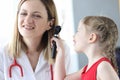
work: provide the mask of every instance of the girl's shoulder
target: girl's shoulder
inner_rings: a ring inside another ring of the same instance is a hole
[[[109,69],[113,69],[113,67],[109,59],[105,57],[102,58],[97,61],[99,62],[98,69],[101,70],[101,69],[104,70],[105,69],[106,71],[107,67]]]
[[[97,74],[100,79],[113,80],[119,80],[119,79],[116,72],[115,71],[112,65],[110,65],[112,64],[106,61],[102,61],[98,66],[97,70]]]
[[[98,69],[101,70],[102,68],[102,70],[110,68],[114,69],[113,68],[113,67],[110,62],[104,61],[103,61],[98,65]]]
[[[109,70],[114,70],[114,69],[111,63],[107,58],[103,58],[103,61],[102,59],[97,68],[97,70],[98,73],[105,71],[104,72],[109,72]],[[103,73],[103,74],[104,74],[105,73]]]

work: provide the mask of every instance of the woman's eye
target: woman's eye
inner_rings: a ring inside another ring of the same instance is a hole
[[[35,18],[41,18],[41,16],[40,15],[36,15],[36,14],[32,16]]]
[[[24,16],[28,14],[26,13],[20,13],[20,15]]]

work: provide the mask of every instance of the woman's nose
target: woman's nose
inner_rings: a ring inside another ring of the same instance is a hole
[[[33,23],[33,18],[29,15],[27,15],[24,20],[24,22],[29,23]]]

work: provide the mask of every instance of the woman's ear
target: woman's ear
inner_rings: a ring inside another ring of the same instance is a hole
[[[49,22],[49,26],[52,27],[54,23],[55,19],[51,19]]]
[[[89,36],[89,41],[88,39],[89,43],[94,43],[97,39],[97,34],[93,33],[92,32]]]
[[[49,26],[48,30],[51,29],[54,23],[54,19],[50,19],[52,20],[49,20],[48,25]]]

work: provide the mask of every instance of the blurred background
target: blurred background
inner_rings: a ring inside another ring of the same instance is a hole
[[[71,73],[77,71],[83,67],[83,66],[87,64],[87,59],[85,55],[83,54],[79,54],[74,51],[73,44],[73,36],[75,33],[77,29],[79,20],[85,16],[92,15],[100,15],[107,16],[113,19],[116,23],[118,27],[119,31],[119,39],[117,45],[118,46],[120,46],[120,15],[119,10],[120,0],[54,0],[56,5],[59,19],[59,25],[63,26],[62,27],[62,30],[60,34],[61,37],[65,40],[67,44],[70,48],[70,53],[72,61],[72,68],[70,72]],[[19,0],[2,0],[0,4],[0,45],[4,45],[9,39],[11,35],[12,30],[14,25],[15,18],[17,9],[17,5]]]

